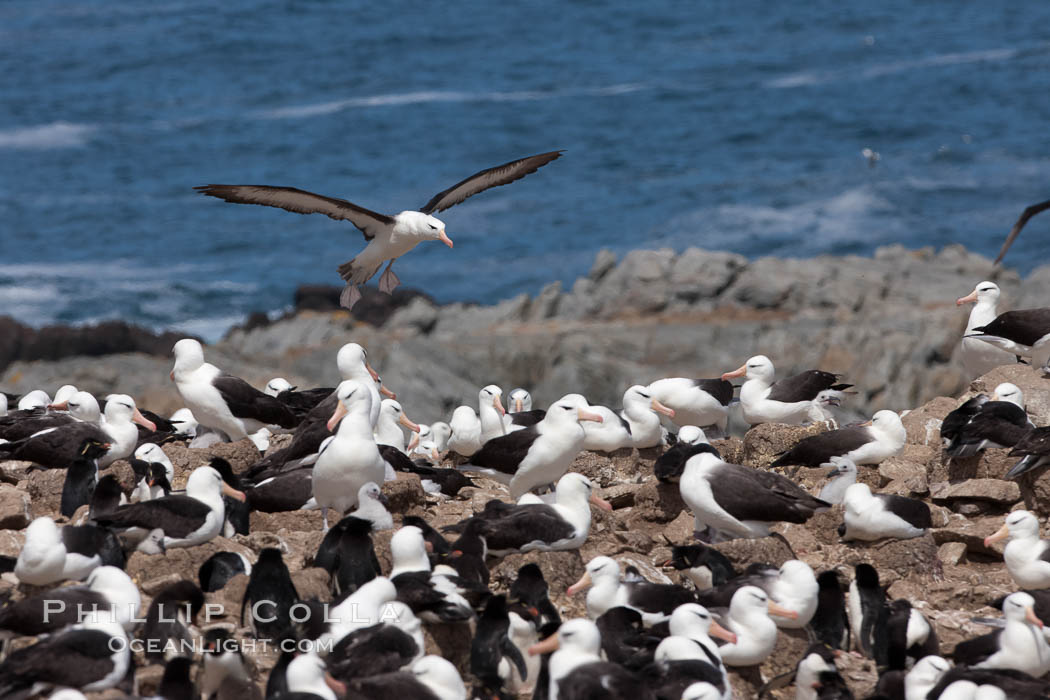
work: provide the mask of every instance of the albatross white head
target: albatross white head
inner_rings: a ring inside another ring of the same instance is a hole
[[[1020,408],[1024,409],[1024,397],[1020,388],[1011,383],[1002,383],[996,387],[993,395],[992,400],[1012,403]]]
[[[975,288],[973,292],[966,296],[956,300],[957,307],[969,303],[975,303],[979,305],[994,308],[998,301],[1001,293],[1000,289],[995,283],[988,281],[981,281]]]
[[[330,432],[335,432],[338,426],[348,415],[359,416],[368,420],[367,433],[371,436],[371,427],[370,416],[372,404],[372,395],[360,381],[354,380],[342,381],[337,389],[338,404],[333,414],[327,423],[327,427]]]
[[[203,349],[199,341],[191,338],[187,338],[179,341],[175,344],[172,351],[175,357],[175,364],[169,376],[172,381],[178,381],[177,377],[182,377],[200,368],[205,363]]]
[[[775,374],[775,369],[771,360],[767,357],[763,355],[750,357],[745,364],[733,371],[722,374],[721,378],[727,381],[734,378],[745,377],[749,380],[758,380],[767,385],[772,385]]]
[[[396,216],[395,233],[400,232],[421,240],[440,240],[449,247],[453,248],[453,241],[447,236],[444,222],[433,216],[417,211],[404,211]]]
[[[441,700],[465,700],[468,696],[460,674],[452,663],[441,657],[434,655],[427,655],[415,662],[411,667],[410,671],[416,680],[428,688]]]

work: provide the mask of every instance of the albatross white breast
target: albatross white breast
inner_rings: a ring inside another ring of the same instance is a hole
[[[245,438],[267,425],[275,424],[285,428],[294,428],[298,421],[284,404],[256,389],[243,380],[223,372],[216,366],[205,362],[202,345],[197,341],[189,338],[178,341],[174,346],[175,364],[170,376],[183,400],[200,425],[222,432],[234,441]]]
[[[1001,291],[995,283],[988,281],[981,281],[970,294],[956,300],[957,306],[973,302],[974,305],[969,315],[964,335],[960,343],[960,354],[965,368],[971,379],[978,377],[999,366],[1015,362],[1015,356],[976,337],[971,337],[975,328],[982,327],[992,322],[997,317],[997,307]]]

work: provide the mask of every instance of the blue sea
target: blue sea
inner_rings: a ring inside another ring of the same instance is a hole
[[[440,215],[456,248],[424,243],[394,266],[404,283],[446,300],[494,301],[587,273],[597,250],[698,246],[755,256],[866,253],[891,242],[913,247],[959,243],[992,257],[1024,206],[1050,197],[1050,3],[933,1],[681,2],[360,3],[223,0],[145,1],[5,0],[0,12],[0,310],[35,326],[114,318],[216,338],[250,311],[286,309],[299,283],[339,283],[335,268],[364,246],[351,224],[269,208],[228,204],[193,193],[192,186],[213,183],[288,185],[336,196],[387,214],[422,206],[432,195],[477,170],[532,153],[565,148],[564,157],[520,182],[484,193]],[[1023,271],[1050,260],[1050,213],[1032,220],[1005,261]],[[880,154],[873,166],[862,149]],[[960,295],[975,282],[960,279]]]

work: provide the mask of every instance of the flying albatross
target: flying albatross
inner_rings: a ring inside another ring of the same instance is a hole
[[[1017,237],[1029,219],[1045,210],[1050,209],[1050,199],[1027,207],[1015,223],[1010,232],[993,264],[998,264],[1003,258],[1011,245]]]
[[[379,281],[379,291],[391,293],[401,282],[391,268],[394,261],[424,240],[440,240],[451,248],[454,242],[446,235],[445,223],[431,215],[445,210],[489,188],[508,184],[534,172],[559,157],[563,151],[559,150],[531,156],[480,171],[436,195],[418,211],[404,211],[393,216],[377,213],[342,199],[316,194],[295,188],[254,185],[207,185],[194,188],[203,194],[216,197],[232,203],[256,204],[277,207],[300,214],[322,213],[336,220],[348,220],[363,233],[368,244],[361,254],[339,266],[338,271],[347,284],[340,298],[341,306],[351,309],[361,295],[357,287],[372,278],[384,261],[390,261]]]

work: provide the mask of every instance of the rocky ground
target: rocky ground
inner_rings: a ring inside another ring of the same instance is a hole
[[[974,615],[997,616],[987,603],[1015,588],[1001,560],[1001,548],[985,549],[982,539],[999,528],[1006,512],[1024,506],[1045,518],[1050,512],[1050,476],[1038,475],[1015,483],[1000,479],[1012,462],[1002,450],[990,450],[982,456],[949,463],[942,454],[938,432],[939,420],[977,390],[990,392],[1000,381],[1012,381],[1024,391],[1035,424],[1050,424],[1049,381],[1027,366],[1002,367],[970,384],[960,396],[934,398],[903,416],[909,441],[900,454],[876,468],[862,467],[860,479],[880,491],[926,499],[933,509],[935,528],[921,539],[841,544],[835,531],[842,518],[841,506],[817,515],[806,524],[776,526],[783,539],[736,540],[717,546],[740,568],[757,561],[778,565],[793,556],[808,562],[817,572],[834,568],[847,583],[857,562],[874,563],[892,598],[906,597],[933,622],[945,652],[959,641],[987,631],[970,620]],[[571,467],[591,477],[616,508],[611,512],[594,510],[591,535],[580,551],[515,555],[492,564],[492,589],[505,590],[522,563],[537,562],[550,584],[551,596],[565,619],[585,615],[583,596],[566,597],[566,588],[581,576],[585,562],[600,554],[636,565],[651,580],[669,581],[659,565],[669,557],[669,543],[685,543],[692,538],[693,521],[674,487],[657,483],[651,469],[659,450],[625,452],[611,456],[583,452]],[[236,550],[254,558],[263,547],[280,546],[301,598],[330,599],[327,573],[309,565],[322,536],[318,511],[272,514],[252,513],[251,534],[157,555],[132,554],[126,569],[143,590],[143,608],[162,586],[180,577],[196,579],[198,566],[217,550]],[[34,516],[49,515],[65,523],[57,514],[63,474],[59,471],[28,471],[26,463],[0,462],[0,554],[17,555],[24,537],[24,528]],[[452,500],[424,494],[415,475],[404,475],[383,486],[396,517],[421,515],[438,528],[479,511],[490,498],[507,498],[502,486],[482,479]],[[823,428],[761,425],[744,435],[717,442],[726,459],[761,469],[801,437]],[[730,674],[739,698],[754,698],[761,682],[793,667],[807,644],[804,633],[781,633],[775,653],[759,668],[737,670]],[[175,489],[183,486],[190,471],[215,455],[225,457],[240,472],[261,457],[249,440],[197,451],[175,444],[164,447],[176,468]],[[454,660],[467,677],[470,630],[469,625],[427,627],[428,651]],[[872,661],[846,655],[839,665],[858,698],[866,696],[877,679]],[[247,578],[241,576],[207,598],[227,612],[211,620],[235,625]],[[139,669],[140,692],[147,696],[159,682],[160,665]],[[821,470],[804,469],[797,476],[802,484],[815,492],[821,486]],[[375,536],[379,560],[388,569],[390,531]],[[260,653],[253,658],[260,684],[276,657]],[[118,461],[110,469],[130,489],[133,474],[128,464]],[[24,594],[6,573],[0,585],[17,597]],[[792,688],[773,690],[772,698],[794,697]],[[275,447],[288,438],[275,438]]]
[[[898,410],[964,391],[969,381],[956,354],[969,311],[954,304],[984,278],[996,281],[1003,290],[1001,309],[1043,306],[1050,297],[1050,266],[1038,268],[1025,279],[961,248],[909,250],[896,246],[878,250],[873,257],[822,257],[809,260],[762,258],[750,261],[738,255],[694,249],[634,251],[618,262],[607,250],[599,254],[590,273],[565,290],[556,282],[534,297],[524,295],[491,305],[437,304],[408,292],[390,301],[397,305],[355,308],[355,316],[332,310],[323,291],[302,292],[298,311],[273,322],[259,315],[206,350],[209,361],[260,386],[278,374],[301,386],[333,386],[338,380],[334,358],[339,347],[350,340],[361,343],[411,416],[418,421],[447,420],[455,406],[475,403],[480,386],[528,387],[541,407],[570,391],[582,393],[594,403],[618,406],[626,387],[667,376],[717,377],[758,353],[771,356],[780,376],[815,367],[840,373],[858,389],[843,417],[869,416],[883,407]],[[102,341],[118,331],[103,329],[92,335],[60,334],[60,341],[40,345],[50,334],[0,325],[0,389],[17,392],[69,382],[100,395],[118,391],[133,395],[141,404],[161,413],[178,407],[178,397],[169,382],[171,335],[138,339],[118,346],[126,352],[102,357],[67,356],[97,354],[113,348]]]

